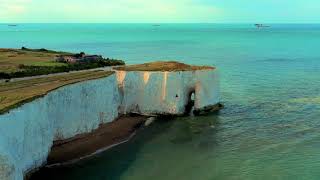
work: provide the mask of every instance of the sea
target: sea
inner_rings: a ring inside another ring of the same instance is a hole
[[[212,180],[275,180],[279,179],[298,180],[320,180],[320,24],[272,24],[267,28],[257,28],[252,24],[88,24],[18,24],[14,26],[0,23],[0,47],[7,48],[44,48],[64,51],[79,52],[83,51],[89,54],[100,54],[104,56],[124,60],[128,65],[159,60],[175,60],[190,64],[216,66],[220,74],[221,90],[221,101],[225,107],[220,112],[198,117],[191,116],[168,119],[160,119],[147,128],[142,128],[129,142],[122,144],[96,156],[70,166],[48,169],[43,172],[41,179],[52,180]]]

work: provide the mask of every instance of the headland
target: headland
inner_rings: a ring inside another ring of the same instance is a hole
[[[182,116],[191,113],[200,114],[215,111],[221,108],[219,96],[219,79],[216,67],[188,65],[174,61],[157,61],[153,63],[116,67],[106,70],[88,70],[64,74],[43,76],[17,80],[13,79],[0,83],[0,136],[0,179],[11,180],[19,180],[34,171],[44,166],[56,165],[74,162],[107,149],[119,143],[127,141],[135,132],[149,117],[164,116]],[[55,57],[61,58],[61,54],[55,54]],[[86,65],[81,59],[80,66]],[[68,66],[73,62],[63,62]]]

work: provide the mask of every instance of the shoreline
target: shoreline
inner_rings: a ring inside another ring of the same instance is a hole
[[[95,130],[90,133],[81,134],[69,139],[59,141],[55,141],[52,147],[47,159],[47,163],[41,167],[27,172],[24,179],[26,180],[41,179],[42,171],[48,168],[71,165],[83,160],[93,157],[110,149],[114,147],[127,142],[136,135],[136,131],[146,122],[149,117],[147,116],[142,116],[123,116],[112,122],[100,125],[98,129]]]
[[[204,66],[194,66],[174,61],[158,61],[156,62],[126,67],[125,71],[117,71],[113,72],[103,71],[93,72],[103,76],[93,81],[84,80],[67,86],[55,87],[75,79],[84,79],[82,75],[63,77],[63,75],[43,79],[39,78],[6,83],[2,88],[5,102],[14,103],[27,96],[36,97],[40,92],[43,97],[26,103],[16,109],[0,115],[1,130],[7,134],[2,142],[4,148],[0,154],[7,158],[0,165],[5,168],[0,175],[16,179],[40,179],[50,167],[68,165],[98,154],[127,141],[135,135],[136,130],[144,124],[148,125],[153,121],[147,117],[158,116],[179,116],[188,115],[191,111],[190,104],[200,115],[221,109],[219,95],[219,76],[215,68]],[[16,127],[19,127],[19,131],[13,131]],[[92,72],[87,72],[90,76]]]
[[[137,131],[134,131],[128,138],[120,142],[113,144],[112,144],[101,149],[99,149],[93,153],[79,158],[77,159],[71,160],[66,162],[58,163],[50,165],[45,165],[44,168],[53,168],[58,167],[71,165],[76,163],[82,160],[85,160],[95,156],[95,155],[99,155],[99,154],[104,152],[112,148],[122,144],[128,142],[135,136]]]

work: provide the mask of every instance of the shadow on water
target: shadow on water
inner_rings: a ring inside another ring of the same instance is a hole
[[[197,149],[200,150],[211,149],[214,145],[216,141],[209,140],[206,133],[210,133],[210,137],[219,125],[217,113],[209,116],[193,117],[181,117],[168,120],[159,119],[149,127],[140,129],[135,137],[134,137],[128,142],[120,145],[89,159],[83,160],[73,165],[53,168],[43,168],[31,176],[30,180],[44,180],[42,179],[51,180],[74,180],[78,179],[85,180],[119,180],[121,177],[133,164],[137,160],[139,152],[144,146],[150,142],[153,143],[154,139],[161,139],[161,142],[165,141],[170,143],[173,149],[179,147],[190,146],[189,143],[193,143],[194,139],[197,144]],[[167,146],[169,144],[163,144]]]
[[[143,128],[138,131],[136,136],[133,137],[130,141],[117,146],[107,151],[85,160],[81,160],[81,161],[75,164],[66,166],[49,168],[43,168],[39,171],[35,173],[31,176],[30,180],[44,180],[42,179],[51,180],[74,180],[78,179],[85,180],[116,180],[120,179],[122,173],[126,171],[135,160],[137,152],[139,152],[140,148],[146,143],[162,133],[165,133],[168,128],[172,125],[172,121],[166,120],[157,121],[157,126],[153,125],[147,128]]]

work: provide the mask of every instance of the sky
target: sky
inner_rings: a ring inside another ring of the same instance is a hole
[[[0,22],[5,23],[79,23],[320,23],[320,0],[0,0]]]

